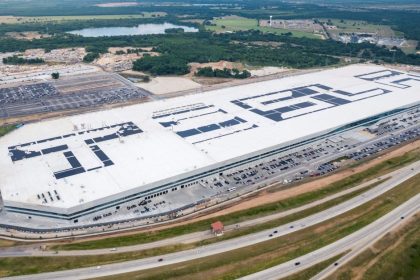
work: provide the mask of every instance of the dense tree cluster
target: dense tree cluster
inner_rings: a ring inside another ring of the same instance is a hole
[[[204,32],[201,25],[199,33],[182,33],[177,29],[167,30],[167,34],[157,35],[105,37],[100,39],[77,36],[65,33],[66,31],[88,27],[117,26],[132,26],[142,23],[161,23],[166,21],[186,25],[199,26],[195,23],[181,21],[176,15],[183,15],[182,20],[194,19],[198,17],[204,19],[205,24],[211,24],[210,19],[228,14],[234,14],[254,18],[266,18],[270,14],[274,14],[274,18],[281,17],[276,15],[276,10],[291,11],[288,15],[282,14],[281,18],[340,18],[352,20],[363,20],[380,24],[385,23],[404,32],[411,38],[420,37],[420,18],[417,13],[406,11],[391,11],[386,14],[373,10],[368,13],[342,10],[314,5],[281,3],[277,1],[274,8],[267,9],[273,2],[269,0],[256,1],[252,0],[217,0],[216,3],[226,3],[226,9],[211,9],[196,6],[149,7],[169,14],[164,18],[136,19],[132,18],[111,20],[84,20],[56,22],[46,22],[0,25],[0,35],[12,31],[38,31],[42,33],[54,33],[54,37],[28,41],[18,40],[4,36],[0,36],[0,52],[19,51],[34,48],[43,48],[47,51],[58,48],[79,47],[86,47],[88,54],[84,57],[84,62],[91,62],[98,58],[100,53],[107,53],[109,47],[134,47],[126,52],[135,53],[144,52],[139,48],[154,46],[153,50],[163,55],[155,57],[146,56],[134,63],[134,70],[150,72],[155,75],[170,74],[183,75],[189,71],[188,63],[195,62],[204,63],[222,60],[235,61],[261,66],[269,65],[299,68],[316,67],[337,64],[341,57],[353,57],[378,62],[396,63],[420,65],[420,55],[414,54],[407,55],[399,49],[392,50],[367,43],[359,44],[346,44],[330,40],[320,40],[305,38],[295,38],[289,32],[282,35],[266,34],[256,31],[248,31],[220,34]],[[125,9],[131,13],[135,10],[149,11],[147,7],[114,8],[111,13],[124,14]],[[76,1],[75,14],[85,14],[76,6],[85,4]],[[97,14],[96,8],[85,7],[86,11],[90,10],[92,15]],[[54,14],[67,13],[63,10],[58,10]],[[232,9],[237,4],[244,9]],[[118,54],[125,54],[119,50]],[[57,9],[62,9],[58,4]]]
[[[182,19],[204,19],[206,24],[211,24],[209,20],[213,18],[232,14],[247,17],[261,19],[272,15],[276,18],[290,19],[303,18],[311,19],[316,18],[355,20],[363,20],[371,23],[388,25],[399,31],[403,32],[409,39],[420,40],[420,18],[418,10],[400,9],[376,9],[374,4],[389,3],[393,1],[383,0],[368,1],[370,5],[364,5],[367,1],[328,1],[331,5],[326,4],[318,5],[316,1],[303,1],[299,3],[295,1],[261,0],[213,0],[211,5],[185,5],[185,1],[177,0],[171,0],[171,5],[151,5],[155,1],[150,1],[150,5],[142,5],[136,6],[107,8],[106,14],[120,15],[125,14],[141,14],[145,12],[165,12],[168,16],[139,19],[105,20],[63,22],[59,24],[51,23],[36,23],[41,31],[59,32],[88,27],[113,26],[133,26],[139,22],[152,22],[179,19],[182,15]],[[14,4],[10,5],[9,1],[0,2],[0,15],[36,16],[63,15],[104,15],[104,9],[93,4],[98,1],[78,0],[60,0],[36,1],[14,0]],[[25,31],[38,31],[28,24],[21,24],[22,29],[12,31],[20,32]],[[413,4],[415,0],[399,0],[398,5]],[[202,0],[190,0],[186,2],[202,4]],[[3,28],[8,25],[0,25],[0,33],[4,32]],[[219,4],[223,5],[223,9],[214,7]]]
[[[182,28],[168,28],[167,30],[166,28],[164,32],[167,34],[177,34],[184,33],[184,29]]]
[[[181,59],[173,56],[167,55],[163,55],[161,56],[146,56],[138,60],[133,63],[133,70],[138,71],[143,71],[148,72],[154,75],[167,75],[171,74],[178,75],[182,75],[186,74],[190,71],[190,67],[187,64],[186,60]]]
[[[215,35],[221,37],[225,40],[232,40],[252,43],[256,41],[261,42],[280,42],[284,44],[283,47],[292,49],[294,46],[301,49],[304,53],[313,53],[337,56],[357,57],[366,56],[363,58],[381,61],[388,63],[392,63],[394,62],[404,64],[420,65],[420,55],[416,54],[406,54],[398,48],[395,48],[391,50],[383,46],[378,46],[367,42],[358,44],[349,43],[347,44],[331,40],[316,40],[305,38],[299,38],[288,36],[280,36],[273,34],[264,34],[258,31],[244,31],[228,34]]]
[[[140,58],[134,65],[134,70],[147,71],[153,74],[184,74],[188,72],[188,64],[194,62],[203,63],[220,61],[220,60],[244,62],[253,65],[264,65],[286,66],[296,68],[304,68],[317,66],[321,66],[338,63],[340,59],[324,54],[320,54],[304,52],[302,47],[287,45],[276,47],[256,45],[240,43],[232,44],[230,40],[222,36],[215,36],[208,33],[185,36],[175,36],[170,39],[159,42],[153,50],[164,55],[161,56]]]
[[[98,54],[108,53],[108,47],[106,45],[96,44],[97,45],[92,45],[88,46],[85,48],[87,52],[94,53],[100,53]]]
[[[39,58],[25,58],[21,57],[14,55],[16,56],[12,56],[3,58],[3,63],[6,64],[20,65],[27,64],[42,64],[46,62],[43,59]]]
[[[90,52],[88,53],[83,57],[83,61],[87,63],[93,62],[94,60],[99,58],[100,56],[100,54],[96,52]]]
[[[53,72],[51,75],[52,79],[59,79],[60,75],[60,73],[58,72]]]
[[[154,46],[153,50],[162,54],[164,58],[150,57],[143,63],[136,63],[140,68],[154,69],[150,72],[156,74],[160,73],[171,74],[187,73],[188,63],[195,62],[204,63],[222,60],[233,61],[238,61],[252,65],[264,66],[268,65],[298,68],[316,67],[335,64],[339,62],[339,57],[356,57],[381,62],[420,65],[420,55],[413,54],[407,55],[398,49],[394,51],[368,43],[358,44],[346,44],[330,40],[321,40],[263,33],[256,31],[244,31],[235,33],[217,34],[212,34],[208,32],[137,36],[105,37],[101,39],[67,35],[28,41],[17,40],[10,38],[0,38],[0,52],[19,51],[35,48],[43,48],[47,50],[69,47],[86,47],[88,51],[85,61],[90,62],[97,58],[100,53],[107,52],[109,47],[121,47],[132,46],[132,50],[126,52],[144,52],[139,48]],[[170,67],[170,71],[162,69],[161,62]],[[273,46],[272,42],[279,46]],[[156,64],[153,68],[150,64]]]
[[[212,67],[202,67],[204,68],[199,68],[195,74],[197,76],[210,77],[231,78],[239,79],[243,79],[247,78],[251,76],[250,72],[244,69],[241,73],[238,69],[235,68],[231,69],[223,68],[225,69],[212,69]]]

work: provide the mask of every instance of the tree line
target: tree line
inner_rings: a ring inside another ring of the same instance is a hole
[[[29,64],[41,64],[45,63],[44,59],[40,58],[25,58],[14,55],[15,56],[6,57],[2,59],[3,63],[6,64],[18,65]]]
[[[214,69],[211,67],[204,67],[198,69],[195,74],[196,76],[207,77],[229,78],[242,79],[243,79],[247,78],[251,76],[250,72],[246,70],[240,71],[240,70],[236,68],[230,69],[226,68],[222,69]]]

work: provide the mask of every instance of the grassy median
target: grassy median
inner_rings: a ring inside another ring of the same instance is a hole
[[[1,126],[0,129],[0,137],[5,135],[15,129],[15,126],[13,125],[10,125],[6,126]]]
[[[350,211],[324,222],[294,233],[254,245],[220,254],[204,258],[158,268],[120,275],[111,276],[103,279],[119,279],[123,278],[132,279],[206,279],[234,279],[263,270],[316,250],[342,238],[364,227],[392,210],[420,192],[420,175],[418,175],[373,200]]]
[[[331,258],[299,272],[289,276],[281,279],[282,280],[295,280],[310,279],[326,268],[344,255],[344,253],[339,255],[338,255]]]
[[[344,179],[331,184],[324,188],[279,201],[217,217],[221,221],[226,225],[234,224],[242,221],[249,220],[298,207],[326,197],[347,189],[349,189],[363,182],[397,169],[416,161],[420,158],[420,149],[418,148],[401,156],[387,160],[375,166],[357,174],[352,175]],[[189,233],[201,231],[209,229],[209,224],[217,220],[213,218],[156,231],[145,232],[129,235],[119,236],[100,239],[62,244],[53,247],[54,250],[79,250],[109,248],[148,243]]]
[[[356,278],[370,280],[374,280],[413,279],[420,279],[420,215],[418,214],[410,222],[397,230],[387,234],[372,246],[363,252],[347,264],[342,267],[327,279],[351,280]]]
[[[369,202],[335,218],[303,230],[251,246],[209,257],[162,268],[153,269],[127,275],[128,279],[136,278],[143,279],[163,279],[177,277],[188,279],[198,279],[206,275],[210,278],[218,278],[222,275],[222,279],[231,279],[273,266],[322,247],[363,227],[396,207],[420,191],[420,187],[415,181],[420,179],[419,175]],[[48,257],[20,257],[0,259],[0,276],[9,276],[60,270],[106,264],[141,258],[195,247],[202,243],[172,246],[143,251],[96,256]],[[120,275],[114,279],[120,279]]]

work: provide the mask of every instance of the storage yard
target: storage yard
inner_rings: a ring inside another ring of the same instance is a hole
[[[67,65],[42,65],[38,66],[14,65],[2,65],[0,62],[0,87],[4,88],[10,85],[23,83],[26,82],[38,82],[47,80],[51,79],[51,74],[55,72],[60,73],[60,76],[84,75],[86,74],[98,72],[99,70],[97,67],[88,65],[81,64]],[[2,58],[0,55],[0,59]]]
[[[116,74],[100,73],[94,73],[81,76],[71,76],[56,80],[38,83],[30,83],[18,86],[14,86],[0,87],[0,117],[5,118],[30,115],[44,113],[89,107],[94,107],[105,104],[109,104],[131,100],[145,98],[149,93],[136,87],[126,80]]]
[[[355,65],[330,70],[216,90],[204,93],[151,102],[26,125],[0,139],[0,146],[4,151],[0,156],[0,183],[4,205],[3,226],[11,229],[50,230],[77,229],[97,224],[92,230],[102,231],[107,224],[127,222],[144,225],[184,215],[238,196],[279,180],[286,184],[312,176],[320,176],[333,171],[340,166],[340,157],[356,161],[402,143],[418,139],[420,114],[418,92],[420,85],[420,75],[375,66]],[[61,91],[61,98],[72,97],[89,88],[94,92],[98,89],[89,83],[93,79],[87,77],[76,80],[60,80],[51,87],[44,84],[37,84],[44,89],[45,96],[54,96]],[[118,83],[96,75],[97,85],[111,87]],[[84,96],[76,102],[89,102]]]

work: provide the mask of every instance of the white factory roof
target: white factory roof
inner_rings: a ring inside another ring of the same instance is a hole
[[[297,139],[344,125],[348,123],[420,101],[420,76],[376,66],[355,65],[342,68],[216,90],[204,93],[151,102],[120,108],[28,124],[0,138],[0,187],[4,201],[68,208],[136,188],[168,178]]]

